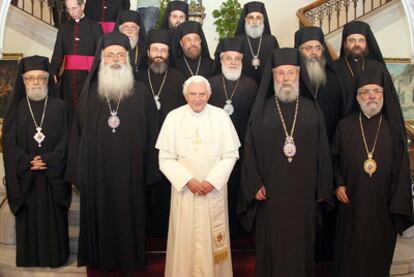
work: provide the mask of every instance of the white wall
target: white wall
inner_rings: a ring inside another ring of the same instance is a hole
[[[53,50],[48,48],[37,42],[32,40],[24,35],[16,31],[12,28],[6,24],[5,32],[4,49],[4,53],[23,53],[24,56],[38,55],[45,56],[50,58]]]

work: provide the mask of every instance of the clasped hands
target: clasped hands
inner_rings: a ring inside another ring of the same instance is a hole
[[[206,195],[214,189],[214,186],[209,183],[209,182],[204,180],[201,182],[193,178],[189,181],[186,184],[190,191],[196,195],[201,195],[205,196]]]
[[[31,166],[31,170],[37,171],[38,170],[46,170],[47,168],[47,167],[46,163],[42,161],[41,156],[35,156],[33,160],[31,162],[30,160]]]

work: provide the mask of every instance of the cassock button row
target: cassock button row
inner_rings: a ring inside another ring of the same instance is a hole
[[[76,37],[75,39],[76,41],[80,41],[80,38]]]

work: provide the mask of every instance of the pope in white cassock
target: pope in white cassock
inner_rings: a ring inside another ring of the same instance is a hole
[[[225,277],[233,275],[232,270],[228,221],[227,198],[227,182],[234,165],[239,156],[238,151],[240,144],[236,131],[229,116],[224,110],[207,104],[211,91],[210,84],[203,76],[192,76],[184,83],[183,92],[187,104],[172,111],[168,114],[161,129],[156,145],[159,150],[159,161],[160,169],[172,184],[171,205],[167,249],[165,276],[170,277],[182,276],[201,277]]]

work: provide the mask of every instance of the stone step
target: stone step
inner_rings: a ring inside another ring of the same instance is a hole
[[[80,218],[80,203],[78,202],[72,202],[68,212],[68,222],[69,226],[79,226]]]
[[[70,253],[73,254],[77,254],[78,250],[78,245],[79,231],[79,227],[73,226],[69,226],[69,239]]]
[[[414,277],[414,238],[405,238],[399,237],[397,241],[394,253],[394,257],[392,265],[390,271],[390,276],[410,276]]]

